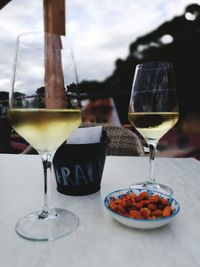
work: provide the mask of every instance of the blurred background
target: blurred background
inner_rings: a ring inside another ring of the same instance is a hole
[[[174,66],[180,113],[179,123],[160,140],[158,148],[158,156],[183,157],[193,157],[200,159],[200,61],[200,2],[188,0],[156,0],[152,1],[144,0],[137,1],[133,0],[104,0],[100,1],[66,0],[66,33],[71,41],[77,67],[82,103],[85,109],[83,121],[89,123],[102,123],[125,127],[132,130],[128,121],[128,107],[133,78],[136,65],[142,62],[153,60],[167,61],[172,62]],[[8,95],[11,89],[12,66],[15,52],[16,36],[23,32],[43,30],[43,0],[32,1],[28,0],[15,0],[9,1],[3,0],[0,4],[0,49],[1,53],[0,66],[0,151],[6,153],[21,153],[28,145],[11,130],[7,119]],[[141,137],[142,144],[147,146]]]

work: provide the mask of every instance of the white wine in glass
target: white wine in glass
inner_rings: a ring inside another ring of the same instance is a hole
[[[13,127],[17,132],[21,136],[35,148],[39,153],[55,151],[66,139],[73,132],[75,128],[80,125],[80,110],[72,109],[23,109],[16,108],[18,109],[11,109],[9,113]]]
[[[169,131],[178,121],[179,115],[174,79],[173,67],[171,63],[159,62],[148,62],[138,65],[137,65],[134,78],[129,107],[128,119],[131,124],[144,138],[149,146],[150,156],[150,164],[149,179],[145,182],[133,184],[132,183],[131,188],[140,188],[153,189],[170,195],[174,192],[171,188],[165,185],[157,183],[154,174],[154,166],[155,152],[159,139]]]
[[[131,111],[128,115],[129,121],[138,131],[144,138],[146,140],[158,140],[165,134],[175,125],[178,120],[179,114],[178,112],[143,112],[135,112],[131,113]]]
[[[17,43],[16,55],[13,74],[12,91],[10,99],[10,103],[9,118],[12,126],[18,134],[24,138],[39,154],[42,160],[44,171],[44,203],[42,208],[20,219],[16,226],[16,232],[21,236],[27,239],[44,241],[51,240],[61,237],[70,233],[76,229],[79,221],[78,216],[70,211],[59,208],[54,208],[51,203],[50,190],[52,162],[55,153],[58,148],[72,133],[81,124],[81,114],[77,83],[77,76],[72,53],[68,41],[66,37],[47,33],[27,33],[19,36]],[[73,94],[73,99],[70,98],[69,89]]]

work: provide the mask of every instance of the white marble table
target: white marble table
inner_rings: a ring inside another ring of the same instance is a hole
[[[123,226],[111,219],[104,209],[103,204],[103,197],[112,190],[128,187],[130,183],[144,180],[148,172],[148,159],[140,157],[107,157],[102,182],[102,187],[101,191],[92,195],[79,197],[72,197],[63,195],[54,190],[53,199],[55,206],[63,207],[76,212],[80,219],[80,224],[77,230],[65,237],[54,241],[46,242],[35,242],[26,240],[18,236],[14,230],[17,220],[28,213],[41,207],[43,196],[42,165],[38,156],[24,155],[0,155],[0,266],[5,267],[100,267],[108,267],[129,266],[142,267],[146,266],[153,267],[157,266],[194,267],[200,266],[200,171],[200,162],[193,159],[170,159],[160,158],[156,160],[157,172],[160,181],[173,187],[175,196],[180,203],[181,209],[179,216],[170,224],[162,228],[153,230],[137,230]]]

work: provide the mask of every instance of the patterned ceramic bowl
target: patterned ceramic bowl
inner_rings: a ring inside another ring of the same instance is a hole
[[[161,198],[162,198],[166,199],[171,206],[172,210],[172,214],[166,217],[150,219],[136,219],[132,218],[119,214],[116,212],[110,209],[109,204],[113,199],[122,199],[122,197],[126,194],[130,192],[128,189],[123,189],[112,192],[105,197],[104,201],[104,205],[110,216],[120,223],[130,227],[141,229],[151,229],[160,227],[165,225],[172,221],[179,212],[180,210],[180,206],[178,202],[172,197],[156,191],[150,190],[138,189],[134,189],[130,191],[134,193],[134,194],[138,196],[141,192],[147,192],[149,196],[152,196],[157,195]]]

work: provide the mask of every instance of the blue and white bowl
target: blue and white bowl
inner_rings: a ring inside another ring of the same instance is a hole
[[[151,190],[139,189],[132,189],[131,192],[136,193],[134,194],[138,195],[142,192],[146,192],[150,195],[152,196],[154,195],[158,195],[162,198],[164,198],[168,200],[171,204],[172,210],[173,208],[173,212],[170,216],[162,218],[158,218],[153,220],[141,219],[136,219],[127,217],[119,214],[113,211],[109,208],[109,204],[112,199],[113,201],[113,198],[118,198],[118,199],[122,198],[123,195],[131,191],[128,189],[122,189],[110,193],[105,197],[104,201],[104,205],[110,216],[120,223],[127,226],[140,229],[151,229],[160,227],[165,225],[172,221],[180,211],[180,206],[178,202],[172,197],[156,191]]]

